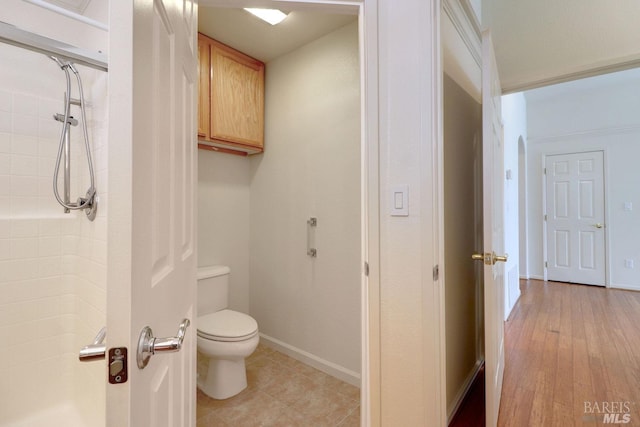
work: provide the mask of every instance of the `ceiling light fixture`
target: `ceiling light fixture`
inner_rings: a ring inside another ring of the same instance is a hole
[[[248,8],[243,9],[247,11],[272,25],[276,25],[286,18],[288,15],[279,10],[275,9]]]

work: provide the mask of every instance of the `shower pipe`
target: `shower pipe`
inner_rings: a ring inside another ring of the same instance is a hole
[[[26,49],[43,54],[47,56],[54,56],[59,59],[86,66],[102,71],[107,72],[108,70],[107,56],[100,52],[95,52],[84,49],[56,40],[45,37],[19,28],[11,24],[0,21],[0,42]]]
[[[68,213],[72,210],[84,210],[89,220],[93,221],[96,217],[97,209],[95,178],[88,135],[85,104],[82,83],[79,72],[71,62],[61,60],[54,56],[50,56],[66,74],[66,87],[64,107],[64,114],[55,114],[54,119],[63,123],[53,179],[53,189],[55,197],[59,204],[64,207],[64,212]],[[79,197],[76,203],[70,202],[70,126],[79,124],[70,114],[71,104],[78,105],[81,111],[82,119],[82,125],[85,149],[90,177],[90,186],[84,197]],[[59,197],[58,180],[61,161],[64,155],[64,198]],[[73,72],[77,81],[79,96],[79,100],[71,99],[71,80],[69,70]]]

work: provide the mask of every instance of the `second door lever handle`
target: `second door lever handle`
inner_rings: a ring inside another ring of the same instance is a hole
[[[82,362],[92,361],[96,360],[100,360],[105,358],[106,346],[104,343],[106,336],[106,327],[103,327],[98,333],[94,339],[93,343],[82,348],[79,353],[79,360]]]

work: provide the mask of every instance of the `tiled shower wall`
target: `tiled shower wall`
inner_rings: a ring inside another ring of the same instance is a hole
[[[63,112],[64,73],[48,58],[10,46],[0,45],[0,55],[5,65],[0,65],[0,341],[0,425],[47,407],[74,401],[79,411],[95,420],[104,420],[104,364],[78,362],[78,349],[92,341],[95,334],[105,324],[106,302],[106,119],[106,75],[79,66],[85,88],[85,96],[91,107],[87,112],[100,203],[96,220],[90,223],[83,213],[63,214],[52,194],[52,177],[62,124],[52,119],[53,114]],[[72,127],[72,200],[85,193],[89,182],[81,136],[81,126]],[[78,107],[71,113],[80,119]]]

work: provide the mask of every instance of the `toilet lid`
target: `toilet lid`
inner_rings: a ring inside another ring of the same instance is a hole
[[[257,334],[258,330],[257,322],[252,317],[240,312],[225,309],[217,312],[198,317],[197,322],[197,330],[198,336],[208,339],[218,341],[241,341],[252,337]]]

